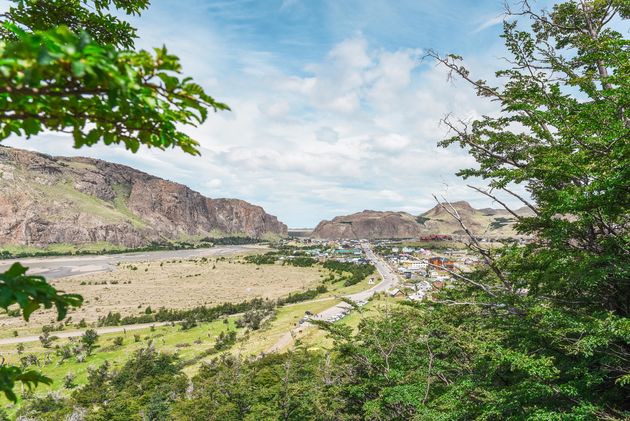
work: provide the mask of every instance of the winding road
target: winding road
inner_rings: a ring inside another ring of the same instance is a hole
[[[396,273],[379,257],[371,250],[368,243],[362,243],[362,247],[371,263],[375,266],[378,272],[381,277],[381,281],[375,286],[367,290],[344,296],[344,297],[357,303],[362,301],[366,301],[376,293],[386,291],[397,285],[399,279]],[[343,314],[347,313],[353,306],[345,302],[341,302],[313,316],[312,319],[319,320],[330,321]],[[267,351],[268,353],[277,352],[283,350],[292,342],[295,335],[303,330],[312,326],[312,324],[305,322],[286,333]]]

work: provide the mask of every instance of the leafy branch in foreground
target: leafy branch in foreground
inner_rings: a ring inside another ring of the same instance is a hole
[[[80,295],[62,293],[46,282],[44,278],[40,276],[26,275],[27,269],[19,263],[15,263],[5,272],[0,274],[0,307],[6,311],[13,305],[18,304],[24,319],[28,321],[31,314],[40,307],[49,308],[55,307],[57,312],[57,320],[64,319],[70,307],[79,307],[84,300]],[[30,387],[35,386],[40,383],[49,384],[53,381],[33,370],[24,370],[18,367],[5,365],[3,360],[0,364],[0,392],[3,392],[8,399],[15,402],[17,398],[13,390],[15,383],[19,381]]]
[[[26,275],[27,269],[19,263],[14,263],[7,272],[0,273],[0,307],[8,311],[8,307],[14,304],[18,304],[25,320],[28,321],[32,312],[36,310],[41,306],[48,309],[55,305],[57,312],[57,320],[62,321],[65,317],[70,307],[78,307],[83,303],[83,298],[79,295],[62,293],[46,282],[45,278],[41,276]]]
[[[120,17],[127,15],[138,15],[149,6],[149,0],[14,0],[8,10],[0,15],[0,141],[13,136],[34,136],[47,130],[72,134],[75,147],[90,146],[102,141],[105,145],[122,144],[134,153],[142,145],[164,149],[176,146],[188,154],[199,155],[198,143],[177,128],[181,125],[196,125],[205,121],[208,115],[207,109],[228,110],[228,106],[216,101],[189,77],[183,77],[178,57],[168,53],[166,47],[156,48],[153,53],[133,50],[137,30]],[[47,308],[55,306],[60,320],[64,318],[69,307],[81,305],[82,299],[79,295],[59,293],[41,277],[25,276],[26,269],[17,263],[0,277],[0,307],[6,309],[17,302],[26,320],[40,306]],[[0,368],[0,389],[12,402],[17,399],[13,389],[16,381],[21,381],[29,387],[51,381],[38,373],[3,364]]]
[[[189,154],[198,154],[198,143],[177,128],[177,124],[194,125],[204,122],[207,117],[207,109],[228,110],[227,106],[216,101],[189,78],[180,78],[181,66],[177,57],[169,53],[165,47],[155,49],[153,54],[146,51],[120,51],[110,45],[101,45],[93,41],[87,33],[76,34],[63,27],[29,33],[9,24],[4,25],[17,36],[14,42],[0,42],[0,141],[12,135],[32,136],[47,130],[71,133],[76,147],[91,146],[102,140],[105,144],[123,143],[127,149],[136,152],[141,144],[156,148],[178,147]]]

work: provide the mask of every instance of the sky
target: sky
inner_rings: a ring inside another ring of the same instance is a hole
[[[135,46],[146,49],[163,45],[181,58],[185,73],[195,78],[214,98],[230,105],[232,112],[212,113],[203,126],[183,129],[201,143],[202,157],[192,157],[176,150],[162,151],[144,148],[134,155],[120,147],[72,148],[72,141],[64,135],[50,133],[30,139],[9,139],[2,144],[58,155],[88,156],[121,163],[188,186],[212,198],[235,197],[260,205],[291,227],[313,227],[321,220],[363,210],[400,210],[418,214],[436,205],[431,194],[445,195],[449,200],[467,200],[477,208],[494,205],[464,185],[468,183],[455,176],[456,171],[475,164],[460,147],[439,148],[436,143],[448,135],[440,120],[448,114],[467,120],[497,111],[497,105],[476,97],[473,89],[461,81],[448,81],[445,70],[423,56],[428,49],[462,55],[475,77],[491,78],[505,52],[500,37],[504,0],[257,0],[153,0],[150,8],[141,17],[130,19],[140,36]]]

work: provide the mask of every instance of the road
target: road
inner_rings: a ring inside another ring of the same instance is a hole
[[[250,245],[236,245],[232,246],[220,246],[209,248],[205,248],[181,250],[168,250],[101,255],[41,257],[5,260],[0,260],[0,271],[5,271],[16,261],[29,268],[29,274],[42,275],[48,279],[52,279],[113,270],[118,263],[172,259],[184,259],[188,258],[231,255],[253,250],[260,249],[260,246]]]
[[[150,328],[152,326],[163,326],[171,323],[169,322],[156,322],[154,323],[129,325],[94,328],[99,335],[111,333],[126,332]],[[39,341],[39,335],[33,336],[15,337],[0,339],[0,345],[8,345],[21,343],[34,342]],[[60,339],[82,336],[87,328],[82,330],[51,332],[51,335]]]
[[[396,273],[379,257],[373,252],[367,243],[363,243],[362,245],[367,257],[376,268],[382,280],[375,286],[367,290],[344,296],[346,298],[355,302],[366,301],[376,293],[386,291],[397,285],[399,279]],[[352,306],[345,302],[341,302],[313,316],[312,319],[319,320],[330,321],[349,311]],[[286,348],[293,340],[296,334],[311,326],[307,321],[301,325],[284,334],[267,352],[276,352]]]
[[[221,256],[240,253],[257,249],[257,246],[246,245],[242,246],[223,246],[204,249],[161,251],[132,253],[113,255],[91,256],[51,257],[24,259],[15,259],[31,269],[29,273],[37,273],[52,279],[68,276],[112,270],[120,262],[130,262],[211,256]],[[368,259],[374,264],[381,278],[378,284],[367,290],[345,296],[344,297],[356,302],[365,301],[378,292],[384,292],[395,286],[398,281],[398,276],[385,262],[374,254],[367,243],[362,245]],[[314,319],[329,321],[347,311],[352,307],[345,302],[341,302],[313,316]],[[152,325],[161,326],[168,323],[152,323],[131,325],[96,328],[97,333],[102,334],[145,329]],[[311,326],[308,322],[303,324],[282,336],[268,352],[272,352],[282,350],[291,343],[295,333]],[[5,345],[38,341],[40,336],[26,336],[0,339],[0,345]],[[52,335],[61,338],[77,337],[83,334],[84,330],[55,332]],[[0,262],[0,271],[5,270],[14,262],[6,260]],[[332,298],[325,298],[312,301],[334,300]]]

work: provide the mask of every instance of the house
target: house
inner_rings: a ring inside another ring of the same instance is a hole
[[[434,257],[429,258],[428,261],[429,265],[436,267],[452,270],[455,268],[455,263],[453,260],[443,257],[434,256]]]
[[[417,271],[426,270],[428,266],[426,262],[421,261],[417,260],[408,260],[401,263],[404,268],[411,271]]]
[[[434,283],[433,281],[432,287],[437,290],[443,289],[445,285],[443,281],[435,281]]]
[[[389,291],[388,292],[388,293],[391,297],[404,296],[404,293],[399,289],[394,289]]]

